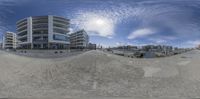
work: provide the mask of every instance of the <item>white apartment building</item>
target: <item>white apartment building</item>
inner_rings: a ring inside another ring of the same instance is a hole
[[[16,34],[12,32],[6,32],[3,37],[3,41],[2,48],[5,49],[16,49],[17,45],[17,43]]]
[[[85,30],[81,30],[79,31],[78,31],[74,33],[70,34],[70,47],[73,49],[82,49],[87,48],[89,41],[89,37]]]
[[[50,16],[41,16],[29,17],[18,21],[17,24],[17,32],[18,48],[21,49],[68,49],[69,47],[70,42],[69,37],[69,30],[70,20],[68,19],[56,16],[48,15]]]

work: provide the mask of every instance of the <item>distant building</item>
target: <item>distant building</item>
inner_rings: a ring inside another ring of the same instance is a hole
[[[160,49],[160,48],[153,45],[145,45],[147,46],[143,46],[142,49],[144,51],[156,51]]]
[[[160,45],[147,45],[142,47],[142,51],[144,51],[144,56],[143,57],[147,58],[156,57],[154,56],[159,57],[169,56],[173,54],[173,47],[172,46]]]
[[[170,52],[174,49],[173,48],[172,46],[158,45],[145,45],[147,46],[143,46],[142,49],[144,51],[157,52]]]
[[[48,16],[41,16],[29,17],[18,21],[17,24],[17,34],[18,44],[20,49],[65,49],[69,48],[70,41],[69,40],[69,30],[70,20],[68,19],[56,16],[52,16],[50,15]]]
[[[119,50],[128,51],[135,51],[139,50],[137,46],[134,46],[129,45],[125,46],[119,46],[113,49]]]
[[[16,49],[17,45],[17,43],[16,34],[12,32],[6,32],[3,37],[3,41],[2,48],[5,49]]]
[[[88,49],[92,50],[96,50],[96,46],[97,48],[96,44],[89,43],[88,45]]]
[[[87,48],[89,41],[89,37],[86,31],[85,30],[82,30],[78,31],[74,33],[70,34],[70,47],[73,49],[83,49]]]
[[[0,43],[0,49],[3,49],[3,43]]]

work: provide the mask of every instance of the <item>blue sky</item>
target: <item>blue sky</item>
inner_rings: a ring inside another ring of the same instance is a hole
[[[175,46],[180,47],[192,47],[197,46],[200,42],[200,0],[0,0],[0,30],[1,36],[5,31],[9,31],[16,32],[16,28],[15,23],[19,20],[26,17],[32,16],[49,15],[53,15],[62,16],[71,19],[71,32],[76,31],[80,29],[85,29],[90,36],[90,41],[105,46],[130,45],[138,45],[140,46],[148,44],[162,44]]]

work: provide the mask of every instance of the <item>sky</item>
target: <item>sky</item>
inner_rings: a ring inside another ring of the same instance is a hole
[[[16,22],[21,19],[31,16],[53,15],[60,16],[70,19],[70,31],[73,32],[77,31],[81,29],[85,29],[90,36],[90,42],[102,45],[106,47],[110,47],[122,45],[130,45],[141,46],[149,44],[160,45],[169,45],[179,47],[194,47],[200,44],[200,0],[0,0],[0,39],[6,31],[16,32]]]

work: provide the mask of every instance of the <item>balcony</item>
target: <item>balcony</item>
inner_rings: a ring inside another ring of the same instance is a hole
[[[24,22],[27,22],[27,19],[25,18],[20,20],[15,24],[19,25]]]
[[[58,27],[54,27],[53,30],[55,33],[60,33],[65,34],[69,33],[69,30],[64,28]]]
[[[40,28],[34,28],[33,31],[44,31],[48,30],[48,28],[42,27]]]
[[[66,24],[70,24],[69,21],[58,19],[53,19],[53,23],[54,22],[65,24],[68,25]]]
[[[16,36],[20,36],[27,35],[27,31],[24,32],[16,34],[18,35]]]
[[[25,32],[27,33],[27,29],[25,29],[25,30],[17,32],[17,36],[18,35]]]
[[[36,34],[32,35],[33,38],[42,37],[46,37],[47,39],[48,35],[49,34]]]
[[[33,22],[33,25],[38,24],[44,23],[48,24],[48,19],[44,19],[40,20],[33,20],[32,24]]]
[[[44,30],[40,31],[42,30],[37,30],[33,31],[33,35],[39,35],[44,34],[48,34],[48,30],[46,29],[47,30]]]
[[[35,20],[39,20],[44,19],[48,19],[48,16],[36,16],[31,19]]]
[[[21,27],[22,26],[27,25],[27,21],[25,21],[17,25],[17,27]]]
[[[69,28],[69,23],[66,23],[54,21],[53,23],[55,27],[57,24],[59,28],[59,26],[65,26],[63,27]]]
[[[17,30],[21,29],[22,28],[27,27],[27,24],[23,24],[25,25],[19,26],[21,27],[17,26]]]
[[[67,27],[69,27],[70,24],[68,23],[63,22],[53,21],[54,24],[58,24],[63,25]]]
[[[22,35],[24,36],[18,36],[17,39],[20,39],[27,38],[27,35]]]
[[[47,25],[48,27],[48,23],[45,22],[41,23],[37,22],[39,23],[32,24],[33,28],[34,26],[43,25]]]
[[[24,39],[19,39],[18,43],[20,44],[27,43],[27,38],[22,38]]]
[[[65,18],[54,16],[53,19],[62,21],[69,22],[70,20]]]
[[[45,28],[48,29],[48,24],[40,24],[36,25],[33,25],[33,29]]]
[[[23,26],[25,27],[22,27],[16,30],[19,32],[27,29],[27,26]]]

